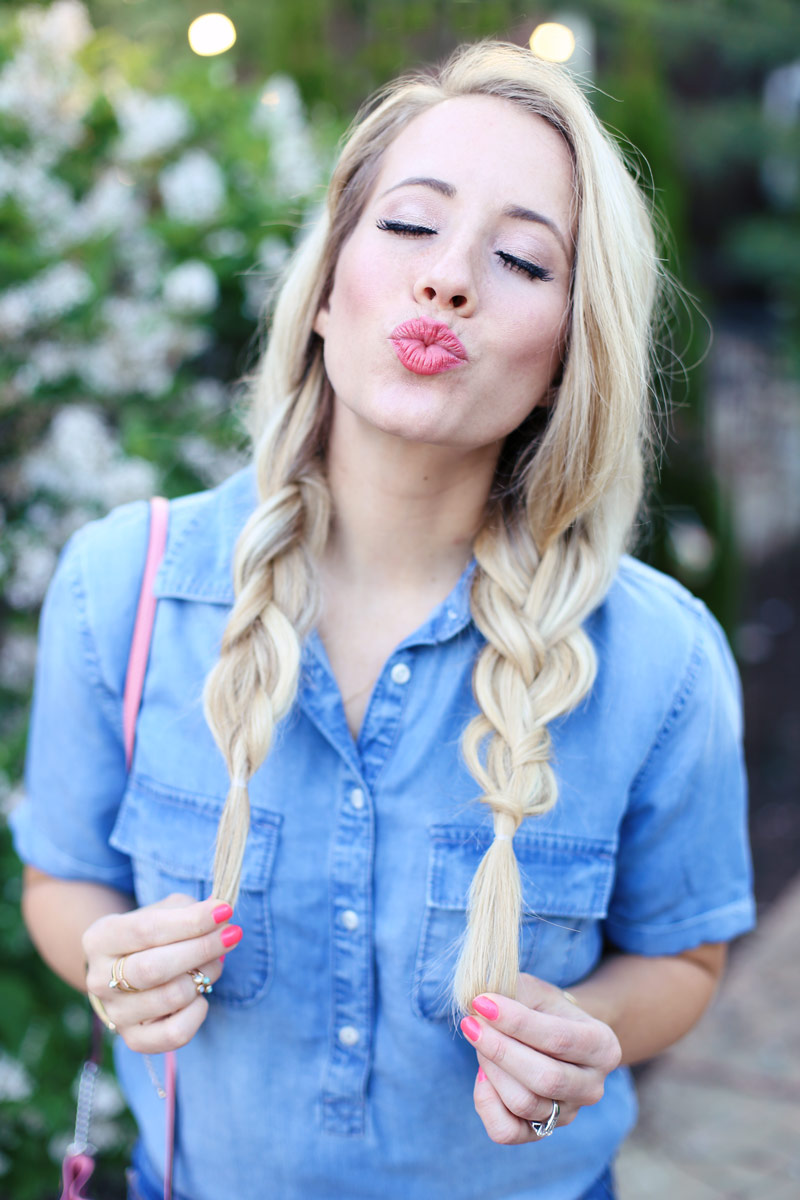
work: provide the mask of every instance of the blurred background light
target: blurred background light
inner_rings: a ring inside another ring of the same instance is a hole
[[[191,49],[199,56],[211,56],[223,53],[232,47],[236,40],[236,32],[233,22],[222,13],[207,13],[192,21],[188,30],[188,38]]]
[[[538,56],[549,61],[562,63],[568,61],[572,56],[575,49],[576,40],[572,29],[566,25],[555,22],[547,22],[536,27],[531,35],[529,43],[532,51]]]

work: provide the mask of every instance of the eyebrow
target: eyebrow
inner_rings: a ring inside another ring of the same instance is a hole
[[[565,238],[558,226],[552,219],[543,214],[519,205],[509,205],[503,211],[503,215],[509,218],[531,222],[543,225],[556,236],[568,260],[569,254]],[[454,198],[457,192],[454,185],[432,177],[410,177],[394,185],[381,195],[386,195],[403,187],[416,186],[427,187],[448,198]]]

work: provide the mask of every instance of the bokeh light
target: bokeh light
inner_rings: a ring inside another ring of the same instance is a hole
[[[223,53],[232,47],[236,40],[236,30],[230,18],[220,13],[207,13],[192,21],[188,30],[188,38],[191,49],[200,56],[211,56]]]
[[[568,61],[572,56],[575,49],[576,41],[573,31],[566,25],[554,22],[549,22],[538,25],[531,35],[529,43],[531,50],[539,57],[549,61],[562,63]]]

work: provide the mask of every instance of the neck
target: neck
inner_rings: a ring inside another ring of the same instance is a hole
[[[322,569],[357,584],[405,588],[426,586],[443,579],[455,581],[471,557],[473,539],[481,524],[500,448],[492,446],[471,450],[412,442],[381,432],[335,403],[327,457],[327,470],[334,515]]]

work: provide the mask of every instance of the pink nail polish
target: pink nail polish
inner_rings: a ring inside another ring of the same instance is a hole
[[[473,1017],[467,1017],[461,1020],[460,1026],[462,1031],[467,1038],[474,1043],[479,1039],[481,1031],[479,1023]]]
[[[227,948],[235,946],[241,939],[243,935],[243,929],[236,925],[230,925],[222,932],[221,937],[222,944]]]
[[[486,1080],[487,1077],[482,1067],[480,1066],[477,1074],[477,1078],[478,1082],[482,1082]]]
[[[233,914],[233,909],[229,904],[223,903],[216,907],[212,913],[213,919],[216,924],[220,924],[230,919]]]
[[[499,1009],[496,1003],[484,996],[479,996],[473,1000],[473,1008],[482,1016],[488,1019],[492,1020],[496,1019],[499,1013]]]
[[[221,955],[223,956],[220,956],[219,960],[221,964],[224,964],[225,960],[225,955]]]

